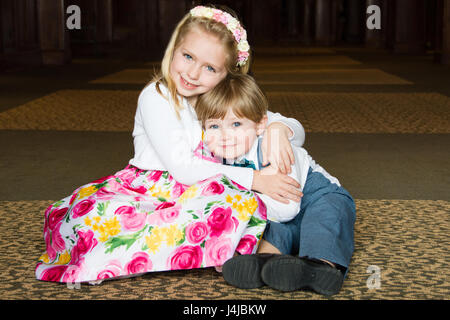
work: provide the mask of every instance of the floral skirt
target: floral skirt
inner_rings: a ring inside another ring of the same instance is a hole
[[[167,171],[141,170],[132,166],[128,166],[116,174],[100,179],[76,189],[71,195],[49,206],[45,212],[44,233],[46,251],[40,258],[35,270],[37,279],[46,281],[67,282],[87,282],[119,277],[133,276],[148,272],[211,267],[221,265],[237,251],[242,254],[255,253],[266,224],[266,207],[254,193],[243,188],[223,175],[218,175],[191,186],[184,185],[175,181]]]

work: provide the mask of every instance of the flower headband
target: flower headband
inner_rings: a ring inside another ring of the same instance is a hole
[[[246,63],[249,56],[249,51],[250,47],[247,41],[247,35],[245,29],[240,25],[239,21],[232,16],[228,13],[218,9],[202,6],[197,6],[190,10],[191,16],[200,17],[205,17],[223,23],[227,28],[233,35],[237,43],[238,55],[238,60],[237,65],[242,67]]]

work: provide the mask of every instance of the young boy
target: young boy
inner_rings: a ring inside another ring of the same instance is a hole
[[[353,230],[355,219],[355,207],[353,199],[340,183],[313,160],[303,148],[292,146],[295,157],[295,162],[289,175],[298,181],[302,188],[303,196],[300,203],[291,201],[287,204],[279,202],[263,194],[258,195],[267,207],[268,222],[257,254],[237,256],[227,261],[223,267],[223,274],[226,282],[241,288],[256,288],[265,284],[278,290],[289,291],[308,288],[325,295],[331,295],[340,291],[354,249],[353,238]],[[267,100],[253,79],[245,75],[228,77],[212,90],[199,98],[195,107],[199,119],[204,127],[206,144],[209,150],[226,164],[252,167],[269,175],[272,168],[262,168],[260,138],[264,132],[267,121]]]

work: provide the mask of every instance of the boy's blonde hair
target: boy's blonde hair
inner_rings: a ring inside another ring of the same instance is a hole
[[[247,75],[228,75],[225,79],[220,82],[217,86],[208,92],[199,96],[195,108],[198,118],[201,122],[203,128],[207,119],[223,119],[228,111],[232,110],[237,117],[249,119],[256,123],[260,122],[266,114],[268,109],[268,102],[264,94],[251,76]]]
[[[172,61],[175,50],[178,48],[189,32],[197,28],[215,36],[220,40],[225,49],[226,60],[225,65],[228,74],[245,74],[248,72],[250,63],[250,55],[245,65],[241,66],[237,66],[238,56],[237,42],[232,34],[223,23],[204,17],[194,17],[188,12],[177,25],[171,37],[162,60],[160,72],[151,80],[149,84],[155,82],[157,91],[163,95],[159,87],[160,84],[165,85],[168,89],[170,97],[175,103],[174,107],[177,114],[183,108],[177,93],[176,87],[170,76],[170,65]],[[220,10],[227,12],[237,19],[236,14],[230,9],[224,6],[220,6]]]

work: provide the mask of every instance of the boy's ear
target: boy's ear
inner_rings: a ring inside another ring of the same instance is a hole
[[[267,115],[264,115],[264,116],[261,120],[257,125],[257,135],[259,135],[263,134],[267,126],[268,119]]]

